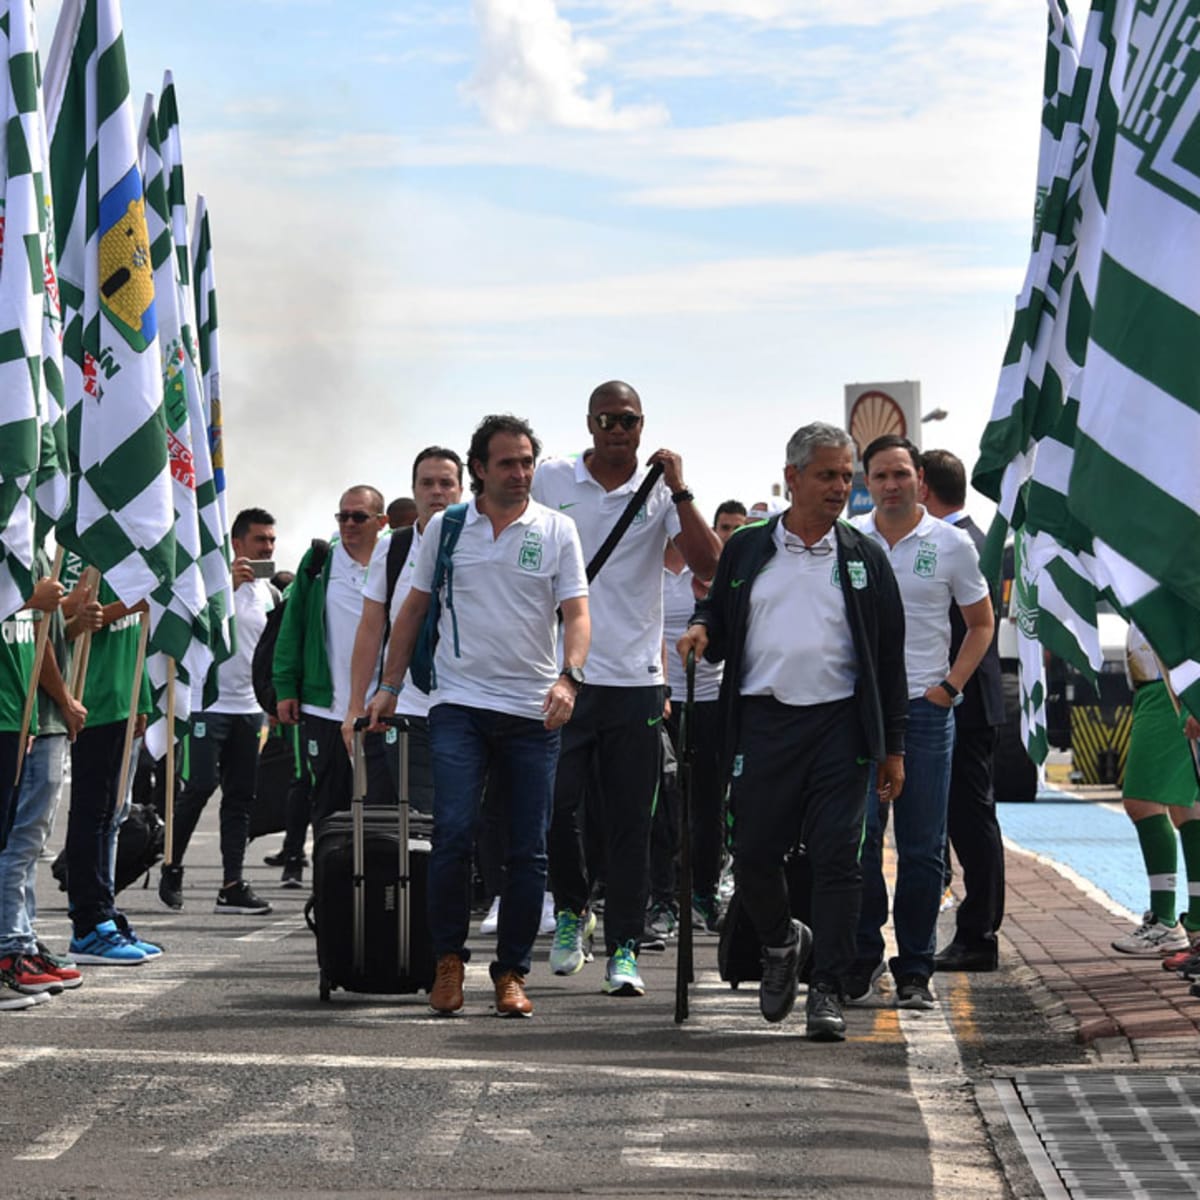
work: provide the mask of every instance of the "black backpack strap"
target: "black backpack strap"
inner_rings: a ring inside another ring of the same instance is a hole
[[[379,670],[381,673],[385,661],[391,626],[390,611],[396,585],[400,574],[407,560],[414,538],[414,526],[410,526],[390,535],[386,563],[386,585],[384,603],[384,626],[379,655]]]
[[[310,579],[315,579],[324,569],[331,550],[330,543],[324,539],[312,538],[310,547],[311,555],[306,571]]]
[[[587,565],[586,576],[589,584],[593,581],[619,542],[662,474],[663,468],[662,463],[655,463],[649,470],[606,538]]]

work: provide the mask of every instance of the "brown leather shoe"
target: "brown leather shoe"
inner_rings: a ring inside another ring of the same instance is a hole
[[[516,969],[509,969],[500,973],[495,980],[495,1011],[497,1016],[506,1017],[530,1017],[533,1011],[533,1007],[524,990],[524,978]]]
[[[446,1016],[462,1009],[464,1002],[463,992],[464,966],[462,959],[456,954],[450,953],[441,956],[437,961],[434,986],[429,996],[429,1005],[436,1012]]]

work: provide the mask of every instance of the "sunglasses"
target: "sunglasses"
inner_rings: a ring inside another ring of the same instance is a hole
[[[609,431],[618,425],[625,431],[631,431],[639,426],[643,419],[643,415],[628,412],[618,413],[601,412],[593,415],[593,419],[601,431]]]
[[[368,521],[375,519],[376,514],[372,514],[359,510],[354,511],[339,511],[334,514],[335,520],[340,524],[350,522],[360,525]]]

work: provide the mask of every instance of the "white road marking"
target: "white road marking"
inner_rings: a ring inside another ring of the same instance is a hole
[[[474,1117],[476,1107],[485,1087],[484,1081],[451,1081],[449,1089],[451,1100],[445,1109],[433,1115],[429,1128],[423,1135],[420,1145],[421,1153],[442,1157],[449,1157],[458,1151],[462,1138]]]
[[[104,1122],[116,1110],[124,1106],[139,1091],[142,1080],[135,1076],[117,1076],[107,1083],[106,1090],[97,1098],[90,1098],[78,1114],[68,1117],[42,1134],[21,1152],[12,1156],[19,1161],[52,1161],[68,1151],[98,1122]]]
[[[236,937],[233,941],[242,942],[275,943],[283,940],[295,933],[308,932],[306,925],[295,917],[288,917],[271,922],[267,925]]]
[[[721,1124],[716,1121],[704,1121],[695,1119],[671,1120],[667,1114],[673,1106],[671,1093],[660,1090],[651,1091],[634,1093],[628,1098],[636,1123],[627,1127],[624,1133],[625,1144],[621,1153],[622,1166],[634,1169],[705,1171],[753,1171],[757,1165],[756,1156],[749,1154],[710,1152],[671,1152],[663,1149],[664,1140],[671,1134],[695,1133]],[[711,1130],[719,1136],[721,1129]]]

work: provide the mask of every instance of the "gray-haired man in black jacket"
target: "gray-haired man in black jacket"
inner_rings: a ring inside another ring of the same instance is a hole
[[[726,663],[720,697],[723,769],[731,781],[734,868],[738,893],[763,946],[764,968],[759,1007],[767,1021],[782,1021],[794,1005],[798,974],[811,942],[808,930],[790,916],[783,858],[800,839],[808,849],[813,871],[814,968],[807,1003],[807,1035],[816,1040],[842,1040],[846,1026],[839,1006],[843,977],[852,967],[861,894],[858,858],[870,766],[875,763],[880,795],[895,800],[904,785],[903,752],[908,703],[904,661],[904,611],[893,573],[881,549],[840,518],[853,478],[853,443],[843,430],[816,422],[799,429],[788,442],[785,475],[792,503],[784,513],[736,532],[724,549],[710,595],[700,603],[678,650]]]

